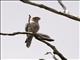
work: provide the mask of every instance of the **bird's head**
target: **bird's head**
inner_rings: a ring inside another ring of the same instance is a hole
[[[40,17],[34,17],[33,16],[32,21],[37,22],[40,20]]]

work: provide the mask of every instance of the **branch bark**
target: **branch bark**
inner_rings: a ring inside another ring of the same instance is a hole
[[[14,36],[20,34],[32,34],[32,32],[15,32],[11,33],[0,33],[0,35],[9,36]]]
[[[19,0],[21,1],[28,4],[39,7],[40,8],[42,8],[51,12],[64,16],[76,21],[80,21],[80,18],[77,17],[72,15],[61,12],[58,11],[54,9],[49,7],[42,4],[39,4],[27,1],[28,0]]]
[[[62,60],[67,60],[56,48],[56,47],[45,41],[50,40],[51,40],[55,41],[52,39],[47,35],[46,35],[39,33],[34,34],[30,32],[15,32],[13,33],[0,33],[0,35],[10,36],[14,36],[20,34],[33,34],[34,37],[38,40],[44,43],[48,46],[53,50],[53,54],[55,54],[59,56]]]

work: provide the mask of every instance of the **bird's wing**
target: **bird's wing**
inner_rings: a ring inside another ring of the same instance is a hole
[[[51,37],[45,34],[39,33],[38,34],[46,38],[50,38]]]
[[[51,39],[50,36],[40,33],[37,34],[39,35],[37,35],[40,40],[50,41],[54,41],[54,39]]]
[[[25,31],[28,31],[28,29],[30,25],[31,24],[27,23],[25,29]]]

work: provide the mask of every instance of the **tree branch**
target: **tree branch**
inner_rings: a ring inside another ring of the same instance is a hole
[[[55,54],[59,56],[62,60],[68,60],[56,49],[57,48],[44,40],[40,39],[42,38],[39,34],[35,34],[35,38],[40,41],[44,43],[48,46],[53,50],[53,54]],[[38,38],[39,37],[41,38]]]
[[[28,0],[19,0],[21,1],[28,4],[39,7],[52,12],[63,16],[67,17],[76,21],[80,21],[80,18],[77,17],[72,15],[61,12],[58,11],[52,8],[46,6],[42,4],[39,4],[27,1]]]
[[[12,33],[0,33],[0,35],[4,35],[7,36],[5,35],[10,36],[14,36],[20,34],[32,34],[32,32],[14,32]]]
[[[35,34],[31,32],[14,32],[12,33],[0,33],[0,35],[9,36],[14,36],[20,34],[32,34],[34,36],[39,35],[37,37],[41,39],[42,40],[50,41],[54,41],[54,39],[52,39],[47,35],[41,33],[37,33]]]
[[[44,43],[48,46],[53,50],[53,54],[55,54],[59,56],[62,60],[67,60],[56,48],[56,47],[45,41],[47,41],[52,40],[55,41],[48,36],[49,35],[45,35],[40,33],[36,33],[34,34],[30,32],[15,32],[13,33],[0,33],[0,35],[9,36],[14,36],[20,34],[33,34],[34,37],[38,40]]]

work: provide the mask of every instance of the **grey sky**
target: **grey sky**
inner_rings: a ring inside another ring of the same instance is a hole
[[[40,25],[40,29],[39,32],[42,33],[46,34],[50,36],[51,36],[51,38],[55,39],[55,42],[51,42],[51,44],[55,45],[56,47],[65,57],[73,59],[78,59],[79,53],[79,22],[71,20],[71,19],[64,17],[48,11],[37,7],[22,3],[23,2],[17,1],[2,1],[1,4],[1,32],[6,32],[11,33],[9,32],[25,31],[25,25],[27,22],[29,13],[33,18],[33,16],[37,16],[41,17]],[[16,58],[17,60],[17,58],[21,59],[19,58],[26,59],[31,59],[44,58],[49,59],[53,57],[50,55],[45,56],[44,54],[49,51],[53,51],[50,48],[43,43],[38,41],[35,39],[33,39],[32,43],[30,48],[27,48],[25,45],[25,43],[26,35],[18,35],[16,36],[1,36],[1,49],[2,54],[1,54],[3,59],[8,59],[6,58],[10,59],[9,58],[11,59]],[[64,3],[69,11],[69,13],[77,16],[79,15],[79,5],[78,1],[73,2],[69,1],[65,1]],[[50,1],[51,2],[47,1],[42,2],[38,1],[37,3],[42,3],[46,5],[54,8],[60,11],[62,11],[62,8],[61,7],[57,2],[53,1],[54,2]]]

